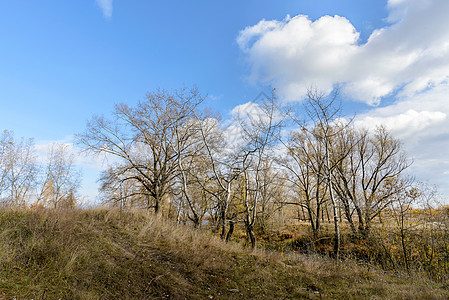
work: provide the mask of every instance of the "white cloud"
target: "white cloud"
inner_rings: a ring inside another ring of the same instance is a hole
[[[43,164],[47,163],[50,155],[51,149],[54,145],[62,145],[66,146],[67,154],[72,155],[76,155],[74,150],[74,146],[72,140],[73,140],[73,136],[68,136],[64,138],[65,139],[50,141],[39,141],[34,145],[34,149],[35,149],[38,161],[38,163]]]
[[[313,85],[329,93],[335,85],[340,84],[345,94],[355,99],[371,104],[378,104],[381,98],[399,92],[403,96],[409,96],[433,86],[447,82],[449,78],[449,19],[446,14],[449,10],[449,0],[389,0],[388,7],[390,14],[387,20],[394,23],[373,32],[365,44],[359,44],[359,34],[349,20],[340,16],[324,16],[313,22],[307,16],[299,15],[292,18],[288,17],[281,21],[269,21],[263,20],[254,26],[248,27],[241,31],[237,39],[238,44],[247,56],[251,69],[250,80],[257,82],[270,83],[277,87],[282,96],[287,99],[299,99],[303,97],[307,88]]]
[[[99,6],[102,11],[104,16],[106,19],[110,19],[112,17],[113,5],[113,0],[96,0],[97,5]]]
[[[449,11],[449,0],[389,0],[387,6],[389,15],[385,21],[389,23],[384,27],[374,31],[363,45],[359,39],[359,34],[348,19],[338,16],[326,16],[314,21],[305,16],[288,17],[280,21],[262,21],[241,31],[237,39],[238,44],[246,56],[251,69],[249,80],[258,83],[268,83],[276,87],[281,97],[288,100],[299,100],[304,97],[307,88],[312,86],[329,93],[338,84],[344,96],[376,106],[386,97],[394,102],[388,106],[374,108],[355,119],[356,124],[371,128],[377,125],[383,125],[390,129],[394,135],[403,141],[405,149],[414,160],[411,170],[419,180],[426,180],[439,185],[442,192],[449,200],[449,159],[446,152],[449,147],[449,19],[446,15]]]
[[[235,117],[241,117],[252,116],[259,117],[264,114],[263,110],[259,107],[259,105],[253,102],[249,102],[242,104],[235,107],[231,110],[231,114]]]
[[[288,17],[282,21],[262,21],[255,26],[244,29],[240,34],[237,40],[240,47],[247,55],[252,68],[250,79],[252,81],[273,82],[283,96],[290,99],[304,95],[308,86],[313,84],[328,92],[332,91],[335,76],[339,82],[342,76],[341,72],[350,56],[357,48],[356,44],[359,35],[349,21],[344,18],[336,16],[335,17],[325,16],[314,22],[310,21],[306,16],[300,15],[293,18]]]
[[[376,116],[374,111],[364,117],[364,118],[356,121],[357,125],[370,129],[374,128],[381,125],[384,126],[397,136],[401,138],[405,138],[409,139],[418,132],[429,129],[428,127],[446,120],[446,113],[435,111],[430,111],[424,110],[419,112],[413,109],[410,109],[406,111],[387,116]]]

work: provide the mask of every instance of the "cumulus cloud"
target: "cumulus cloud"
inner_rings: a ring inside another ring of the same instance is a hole
[[[340,85],[346,96],[375,106],[383,97],[398,93],[402,96],[410,96],[434,86],[447,82],[449,78],[449,19],[447,15],[449,8],[449,0],[390,0],[388,4],[390,25],[374,31],[364,45],[359,42],[359,34],[349,20],[340,16],[324,16],[314,21],[303,15],[292,17],[287,16],[283,21],[262,21],[241,31],[237,39],[238,45],[246,55],[251,68],[249,79],[254,82],[270,83],[277,87],[282,96],[287,99],[299,99],[303,97],[307,88],[313,85],[329,93],[336,85]]]
[[[264,116],[264,112],[262,108],[256,103],[252,102],[248,102],[243,104],[242,104],[235,107],[231,110],[231,115],[235,118],[243,118],[247,117],[251,118],[251,117],[259,119],[263,117]]]
[[[256,83],[270,84],[276,87],[280,97],[286,100],[301,100],[309,87],[315,87],[326,93],[330,93],[337,85],[345,98],[364,102],[375,107],[356,118],[355,123],[360,126],[374,128],[379,125],[386,126],[394,135],[402,140],[405,149],[414,160],[412,171],[419,180],[428,180],[439,185],[442,192],[449,198],[449,159],[446,154],[449,147],[449,45],[449,0],[389,0],[387,4],[388,14],[385,27],[374,30],[365,43],[359,41],[359,33],[349,20],[340,16],[324,16],[316,20],[310,20],[307,16],[301,15],[273,21],[262,20],[258,24],[242,29],[236,41],[246,57],[250,68],[249,80]],[[379,105],[385,97],[389,99],[390,105]]]
[[[357,48],[356,44],[359,35],[349,21],[344,18],[336,16],[335,17],[325,16],[314,22],[310,21],[306,16],[300,15],[293,18],[288,17],[282,21],[267,21],[263,20],[253,27],[248,27],[241,32],[237,40],[240,47],[247,55],[252,68],[250,76],[250,81],[272,82],[283,96],[291,99],[305,94],[307,87],[313,84],[328,92],[332,90],[335,79],[339,81],[343,78],[341,72],[350,56]]]
[[[102,11],[104,16],[106,19],[110,19],[112,16],[113,4],[113,0],[96,0],[97,5],[99,6]]]

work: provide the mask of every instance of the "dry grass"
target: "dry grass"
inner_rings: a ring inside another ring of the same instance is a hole
[[[38,211],[3,209],[0,214],[0,298],[35,299],[214,299],[321,299],[448,299],[449,293],[444,286],[424,278],[413,278],[385,273],[368,265],[362,265],[350,260],[338,263],[327,258],[260,250],[250,251],[235,243],[227,244],[212,236],[189,227],[178,225],[141,211],[123,212],[105,209],[60,211],[46,210]]]

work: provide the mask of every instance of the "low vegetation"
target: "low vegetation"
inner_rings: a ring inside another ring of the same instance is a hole
[[[0,298],[13,299],[169,299],[322,299],[447,299],[449,295],[447,284],[416,273],[386,272],[371,264],[350,259],[336,260],[323,256],[300,254],[292,251],[252,250],[234,242],[226,242],[206,231],[178,224],[145,211],[106,209],[80,210],[24,209],[3,208],[0,213]],[[286,232],[284,240],[293,240]]]

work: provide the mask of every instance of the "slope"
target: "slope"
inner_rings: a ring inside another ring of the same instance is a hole
[[[358,265],[355,261],[336,262],[323,257],[267,252],[261,250],[251,251],[232,243],[227,244],[209,234],[167,221],[142,211],[121,212],[117,210],[98,209],[92,210],[33,210],[1,209],[0,217],[0,298],[11,299],[229,299],[322,299],[362,299],[367,298],[388,299],[444,299],[449,297],[449,291],[443,286],[422,278],[412,278],[395,274],[387,274],[368,265]]]

